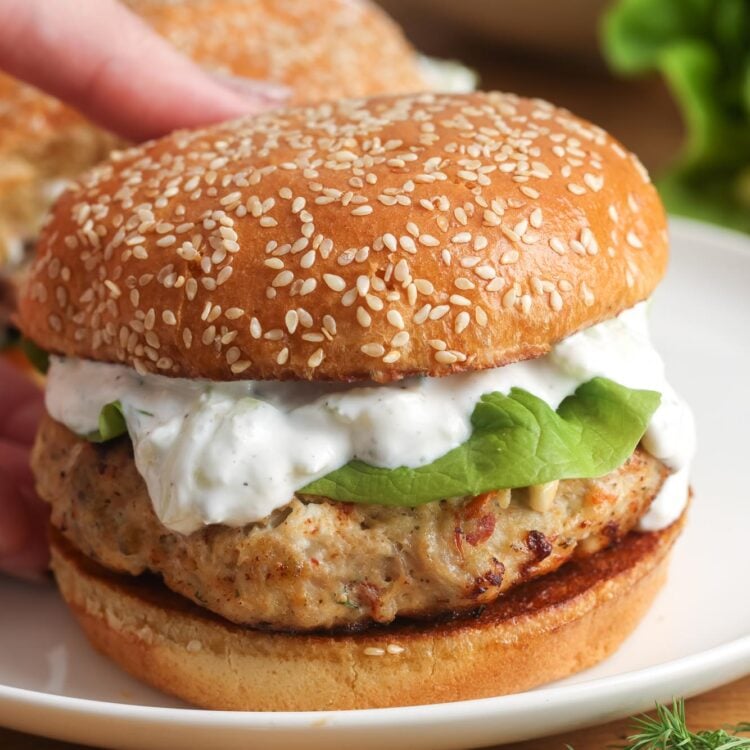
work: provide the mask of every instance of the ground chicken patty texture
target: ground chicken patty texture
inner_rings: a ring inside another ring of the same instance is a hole
[[[156,518],[145,485],[134,464],[132,447],[127,437],[102,445],[89,443],[46,416],[32,457],[40,495],[52,504],[52,522],[79,550],[112,570],[136,575],[149,570],[162,576],[168,587],[234,622],[282,630],[307,630],[390,622],[397,616],[423,616],[473,608],[491,601],[516,584],[554,570],[572,556],[592,553],[631,531],[656,494],[667,472],[664,465],[640,449],[622,467],[599,480],[562,480],[549,510],[540,513],[530,508],[526,491],[504,492],[431,503],[414,508],[349,504],[299,497],[264,521],[239,528],[215,525],[186,536],[168,530]]]

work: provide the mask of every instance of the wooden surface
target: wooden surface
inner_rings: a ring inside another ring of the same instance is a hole
[[[463,60],[481,74],[483,88],[496,88],[531,96],[539,96],[564,106],[606,128],[641,156],[647,167],[653,171],[664,169],[677,153],[682,136],[682,129],[677,111],[668,94],[657,79],[628,82],[617,81],[608,75],[602,64],[562,61],[529,56],[516,50],[503,52],[497,44],[468,37],[451,25],[425,24],[425,18],[401,18],[410,35],[425,52]],[[750,720],[750,677],[688,702],[688,715],[694,728],[714,728],[724,724]],[[616,722],[608,725],[548,739],[506,746],[506,750],[561,750],[568,743],[577,750],[599,750],[619,741],[627,734],[628,722]],[[19,734],[0,729],[0,750],[73,750],[74,746]]]

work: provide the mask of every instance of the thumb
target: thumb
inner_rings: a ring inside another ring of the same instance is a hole
[[[239,116],[278,106],[285,96],[284,90],[265,85],[242,91],[223,85],[177,51],[134,14],[113,0],[0,0],[0,67],[72,105],[95,122],[128,139],[141,140],[157,136],[181,127],[191,127]]]

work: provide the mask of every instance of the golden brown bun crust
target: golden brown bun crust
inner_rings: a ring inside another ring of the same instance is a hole
[[[395,22],[373,3],[362,0],[190,0],[127,0],[128,5],[182,52],[212,71],[284,84],[291,89],[293,102],[309,102],[332,98],[418,91],[426,87],[416,54]],[[102,159],[117,142],[73,110],[48,95],[0,73],[0,266],[5,260],[8,242],[17,236],[33,237],[50,201],[44,194],[44,180],[72,177]]]
[[[90,172],[60,200],[40,240],[30,283],[21,301],[22,328],[42,347],[68,355],[129,364],[143,371],[220,380],[239,378],[371,379],[386,381],[417,373],[437,375],[496,366],[545,353],[555,341],[612,316],[650,296],[668,261],[665,216],[656,192],[638,161],[603,131],[550,104],[494,92],[459,95],[423,95],[352,100],[279,112],[173,135],[125,153]]]
[[[52,534],[53,567],[62,594],[94,646],[136,677],[196,705],[214,709],[243,710],[332,710],[412,705],[479,698],[519,692],[587,668],[612,653],[642,618],[665,579],[669,552],[682,527],[684,518],[660,533],[630,534],[621,544],[518,588],[474,618],[442,623],[402,624],[355,634],[325,635],[295,635],[273,634],[234,626],[173,594],[154,579],[135,579],[110,573],[81,555],[53,529]]]

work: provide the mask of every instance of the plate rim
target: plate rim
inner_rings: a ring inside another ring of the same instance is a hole
[[[80,717],[132,720],[170,726],[264,730],[296,730],[314,727],[321,732],[372,727],[432,726],[490,716],[499,719],[504,716],[555,708],[560,709],[606,691],[612,701],[625,700],[633,690],[647,684],[652,691],[664,690],[675,680],[701,680],[703,684],[695,690],[686,690],[686,697],[750,673],[750,633],[701,651],[647,667],[583,681],[575,684],[545,687],[510,695],[454,702],[401,707],[331,711],[238,712],[162,706],[148,706],[55,694],[0,683],[0,708],[4,714],[9,707],[47,709],[72,713]],[[721,250],[750,258],[750,236],[735,230],[684,217],[669,216],[670,241],[676,241],[679,236],[689,233],[691,241],[708,242],[721,246]]]

